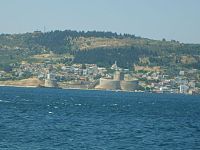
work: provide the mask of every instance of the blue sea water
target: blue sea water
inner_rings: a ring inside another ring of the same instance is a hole
[[[41,89],[5,87],[0,87],[0,150],[89,150],[176,150],[200,150],[200,96],[195,96],[163,94],[137,93],[102,91],[69,90],[55,89]]]

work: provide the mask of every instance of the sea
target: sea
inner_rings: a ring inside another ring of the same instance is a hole
[[[183,95],[175,94],[163,94],[141,93],[114,91],[78,90],[39,88],[0,87],[0,150],[200,150],[200,96]]]

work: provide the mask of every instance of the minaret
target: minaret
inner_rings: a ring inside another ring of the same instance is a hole
[[[111,69],[118,70],[117,63],[117,61],[114,61],[116,62],[112,65]]]

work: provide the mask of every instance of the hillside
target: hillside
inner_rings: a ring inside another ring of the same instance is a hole
[[[153,66],[161,66],[170,70],[173,68],[191,68],[200,69],[200,44],[188,44],[180,43],[177,41],[167,41],[164,39],[160,41],[158,40],[153,40],[145,38],[137,37],[134,35],[124,34],[120,34],[109,32],[104,32],[90,31],[86,32],[82,31],[80,32],[67,30],[65,31],[53,31],[45,33],[38,31],[32,33],[16,34],[0,34],[0,67],[3,68],[12,64],[20,63],[22,61],[38,62],[47,61],[51,61],[54,63],[62,62],[63,63],[95,63],[101,66],[107,67],[114,63],[114,61],[118,61],[119,66],[127,68],[131,68],[133,64],[137,64]]]

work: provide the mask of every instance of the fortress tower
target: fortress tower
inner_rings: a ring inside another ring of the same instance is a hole
[[[50,73],[49,73],[46,75],[45,84],[44,86],[47,87],[58,87],[58,84],[57,83],[54,75]]]

